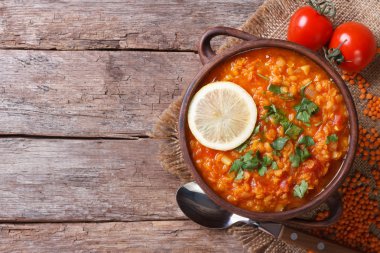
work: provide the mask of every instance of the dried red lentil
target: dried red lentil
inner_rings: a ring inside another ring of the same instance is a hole
[[[366,109],[363,112],[363,114],[374,120],[380,119],[380,98],[377,96],[368,92],[367,90],[370,86],[370,85],[360,74],[343,72],[342,78],[348,83],[348,84],[353,85],[357,84],[359,89],[361,93],[359,97],[360,99],[368,101]]]
[[[331,239],[345,246],[371,253],[380,252],[380,241],[378,237],[369,230],[372,224],[379,226],[380,222],[378,203],[377,197],[379,193],[377,189],[370,187],[370,179],[357,172],[352,176],[347,178],[339,191],[342,195],[343,205],[343,214],[339,221],[335,224],[327,228],[316,230],[313,232],[319,236]],[[372,171],[372,175],[379,186],[380,180],[380,172],[374,168]],[[322,213],[326,217],[326,211]]]

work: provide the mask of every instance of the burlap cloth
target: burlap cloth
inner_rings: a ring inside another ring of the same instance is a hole
[[[157,138],[163,139],[159,153],[159,159],[164,169],[175,175],[183,182],[187,182],[192,180],[191,174],[183,161],[179,145],[177,123],[182,97],[178,97],[161,115],[153,131],[153,136]],[[294,11],[301,6],[305,5],[305,1],[285,0],[266,0],[262,6],[240,27],[240,29],[260,37],[271,38],[286,39],[287,29],[290,18]],[[335,26],[348,21],[358,21],[368,26],[375,35],[378,42],[380,42],[380,0],[335,0],[334,2],[337,9],[337,12],[333,22]],[[231,227],[227,232],[243,243],[244,252],[261,252],[270,253],[281,252],[290,253],[305,252],[307,251],[288,245],[252,227],[245,225]],[[362,113],[366,106],[367,102],[359,99],[360,92],[357,86],[349,85],[350,90],[354,98],[359,117],[360,125],[367,129],[374,126],[379,133],[380,127],[378,121],[371,120]],[[372,85],[368,91],[379,97],[380,91],[380,57],[377,57],[374,62],[361,73]],[[366,162],[357,157],[352,171],[358,171],[368,177],[372,176],[371,171],[371,166]],[[240,42],[239,40],[228,38],[218,50],[220,52]],[[379,231],[378,228],[372,226],[369,230]],[[371,180],[374,185],[376,180]]]

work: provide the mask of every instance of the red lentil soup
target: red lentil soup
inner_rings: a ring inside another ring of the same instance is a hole
[[[243,87],[253,98],[257,106],[258,116],[255,129],[251,137],[238,148],[228,151],[219,151],[208,148],[199,143],[188,129],[187,133],[191,156],[198,171],[210,187],[220,196],[232,204],[241,208],[257,212],[278,212],[295,208],[303,205],[323,190],[337,172],[348,149],[349,139],[348,113],[343,97],[337,87],[329,77],[318,65],[308,58],[289,50],[277,48],[263,48],[242,53],[226,61],[210,72],[208,77],[203,81],[204,85],[213,81],[231,81]]]

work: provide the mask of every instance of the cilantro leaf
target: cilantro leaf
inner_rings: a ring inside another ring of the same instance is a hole
[[[326,143],[327,144],[331,143],[332,142],[337,142],[338,140],[338,136],[335,134],[331,134],[333,135],[327,136]]]
[[[264,165],[262,166],[267,166],[271,164],[273,160],[268,156],[264,156],[263,159],[262,164]]]
[[[291,166],[294,168],[299,167],[301,161],[300,156],[296,153],[292,153],[294,154],[291,154],[289,159],[291,163]]]
[[[312,137],[305,135],[303,136],[299,139],[297,144],[303,144],[307,147],[314,145],[315,143]]]
[[[230,173],[236,171],[238,171],[241,167],[243,163],[240,159],[236,159],[233,163],[229,171]]]
[[[311,156],[311,155],[307,149],[305,148],[303,149],[301,149],[300,156],[302,162],[304,161]]]
[[[298,120],[308,123],[310,122],[310,117],[319,110],[319,108],[315,103],[304,97],[299,104],[294,107],[294,108],[296,111],[297,112],[296,117]]]
[[[275,105],[273,104],[269,105],[271,106],[264,106],[264,109],[268,110],[267,111],[267,115],[271,115],[277,113],[277,109]]]
[[[254,135],[258,133],[260,129],[260,125],[259,124],[254,128],[253,135]]]
[[[241,169],[240,169],[237,174],[235,178],[235,180],[239,180],[243,178],[244,176],[244,171]]]
[[[282,86],[271,84],[270,83],[267,89],[272,92],[276,94],[282,94],[281,87]]]
[[[267,167],[263,165],[263,166],[260,167],[258,171],[258,173],[260,176],[264,176],[264,175],[267,171]]]
[[[297,113],[296,118],[301,121],[306,122],[310,122],[310,116],[312,116],[305,111],[301,111]]]
[[[285,129],[285,134],[289,136],[290,138],[294,139],[294,140],[298,138],[298,137],[303,131],[303,129],[299,127],[298,126],[291,123],[290,123],[287,128],[283,128]]]
[[[280,137],[278,138],[271,144],[272,148],[279,151],[282,150],[286,143],[289,139],[288,137]]]
[[[305,148],[296,147],[296,148],[294,153],[290,155],[289,159],[293,168],[299,167],[300,163],[305,161],[305,160],[311,156],[311,155],[307,149]]]
[[[271,166],[273,170],[275,170],[279,169],[278,164],[277,165],[276,161],[273,161]]]
[[[303,179],[299,185],[295,185],[293,189],[293,194],[294,196],[299,198],[303,198],[308,189],[308,185],[307,181],[304,180]]]

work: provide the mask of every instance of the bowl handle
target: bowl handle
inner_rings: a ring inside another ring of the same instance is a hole
[[[320,221],[311,221],[303,219],[297,218],[292,219],[282,222],[283,224],[288,225],[294,225],[298,227],[317,228],[329,226],[333,224],[339,219],[341,215],[343,210],[341,198],[339,194],[338,193],[334,193],[331,197],[327,199],[326,203],[329,208],[330,212],[330,213],[329,217],[324,220]]]
[[[215,37],[222,35],[234,37],[240,39],[247,41],[251,40],[255,40],[259,39],[259,38],[251,34],[232,28],[220,26],[219,26],[208,29],[204,34],[203,34],[200,40],[198,49],[201,62],[204,65],[212,59],[216,54],[211,47],[211,40]]]

